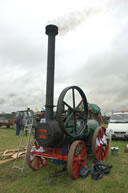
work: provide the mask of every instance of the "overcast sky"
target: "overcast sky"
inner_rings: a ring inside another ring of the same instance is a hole
[[[25,109],[29,106],[37,107],[40,109],[45,106],[47,54],[47,36],[45,33],[45,26],[52,23],[58,25],[59,29],[59,33],[56,37],[55,80],[55,104],[62,90],[68,86],[76,85],[82,88],[86,95],[88,102],[98,104],[101,108],[103,113],[115,110],[128,110],[128,31],[128,1],[124,0],[53,0],[0,0],[0,112],[10,112]]]

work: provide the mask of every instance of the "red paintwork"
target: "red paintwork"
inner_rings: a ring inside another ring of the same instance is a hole
[[[46,135],[44,134],[48,131],[45,129],[40,129],[40,134],[39,138],[41,138],[46,139]]]
[[[44,156],[42,157],[49,158],[58,160],[62,160],[66,161],[67,159],[67,155],[64,155],[60,154],[59,149],[57,154],[57,151],[56,153],[52,152],[30,152],[31,155]]]
[[[48,131],[45,129],[40,129],[40,131],[45,133],[46,132]]]
[[[44,148],[44,152],[38,152],[39,148],[40,150],[40,145],[35,142],[35,146],[36,150],[35,151],[31,151],[30,154],[31,155],[36,155],[36,157],[39,156],[37,157],[41,157],[41,156],[45,158],[49,158],[58,160],[62,160],[66,161],[67,159],[68,152],[68,148],[65,148],[65,153],[63,156],[62,152],[62,148]]]

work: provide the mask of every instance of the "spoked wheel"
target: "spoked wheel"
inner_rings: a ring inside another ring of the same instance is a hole
[[[68,155],[67,166],[68,174],[74,178],[74,179],[78,179],[80,176],[80,168],[84,167],[86,164],[86,147],[84,142],[80,140],[81,141],[74,141],[71,146],[69,150]]]
[[[57,109],[57,119],[59,123],[60,126],[66,134],[73,137],[77,137],[81,135],[86,128],[87,126],[88,110],[88,106],[85,94],[84,93],[80,88],[76,86],[71,86],[73,87],[68,87],[63,90],[58,100]]]
[[[27,150],[27,153],[26,158],[28,166],[34,170],[40,170],[38,169],[42,168],[47,164],[48,160],[49,159],[42,157],[44,156],[40,156],[39,157],[38,152],[41,152],[42,151],[42,147],[38,144],[36,140],[34,139],[31,144],[31,146],[30,144]],[[36,154],[33,154],[34,153]]]
[[[107,135],[106,134],[106,128],[102,127],[98,127],[95,131],[93,135],[92,142],[92,152],[96,159],[100,161],[106,160],[108,154],[109,148],[109,140]]]

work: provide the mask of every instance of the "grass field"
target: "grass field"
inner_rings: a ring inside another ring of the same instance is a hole
[[[12,169],[13,165],[13,161],[6,163],[0,165],[0,193],[128,193],[128,153],[125,153],[124,150],[125,147],[128,142],[126,141],[111,141],[110,146],[119,146],[119,156],[113,156],[110,150],[107,160],[104,162],[112,166],[110,174],[106,175],[101,179],[96,181],[97,180],[92,179],[90,175],[84,179],[80,178],[79,180],[74,180],[68,176],[67,171],[65,171],[59,176],[54,177],[53,175],[58,168],[58,166],[51,161],[49,161],[45,168],[41,169],[38,171],[32,171],[26,164],[24,173],[22,173],[16,169]],[[9,149],[18,147],[20,137],[15,136],[15,129],[4,129],[0,128],[0,152]],[[92,157],[87,155],[87,162],[92,163]],[[22,159],[18,162],[21,164],[23,160]],[[25,141],[28,139],[25,135]]]

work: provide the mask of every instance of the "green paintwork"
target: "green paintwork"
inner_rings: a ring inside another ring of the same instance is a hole
[[[99,124],[96,120],[92,119],[88,119],[88,126],[89,132],[94,133],[94,131],[95,131],[98,126],[99,128]]]
[[[74,138],[70,136],[66,135],[64,135],[64,141],[65,145],[67,143],[71,143],[75,140],[85,140],[89,135],[90,134],[94,133],[94,131],[95,131],[98,126],[99,128],[99,124],[96,120],[92,119],[88,119],[87,125],[88,125],[87,129],[85,129],[83,133],[78,137]],[[70,124],[70,127],[69,128],[65,128],[69,131],[67,132],[71,131],[70,132],[72,135],[75,131],[75,130]],[[77,126],[78,130],[80,128],[80,124],[81,120],[80,120],[78,121],[77,122]]]
[[[90,112],[94,114],[100,114],[101,112],[101,110],[99,106],[95,104],[88,104],[88,109],[90,109]]]

